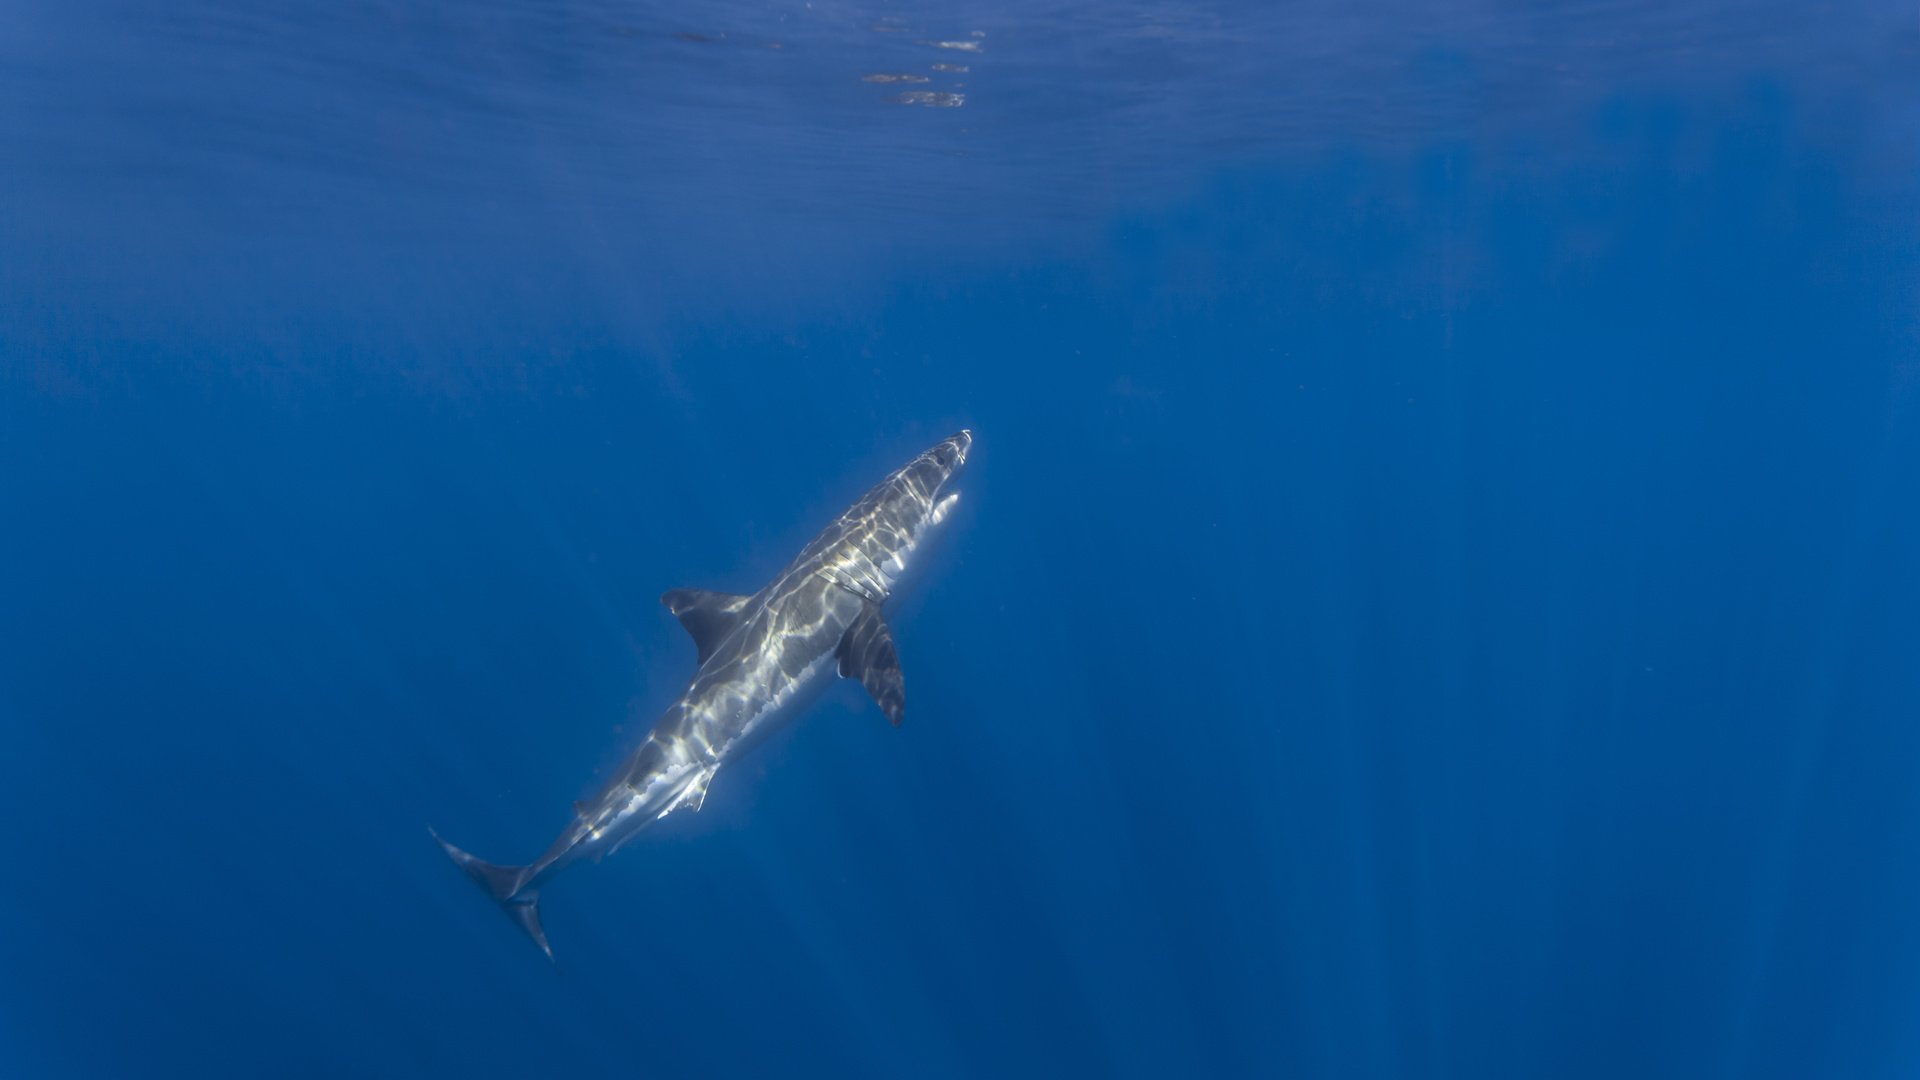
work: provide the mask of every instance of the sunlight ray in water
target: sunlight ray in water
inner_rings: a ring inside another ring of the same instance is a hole
[[[1920,1060],[1920,782],[1920,367],[1920,20],[1911,4],[1618,0],[1576,3],[743,0],[674,5],[522,0],[297,5],[77,2],[13,5],[0,45],[0,818],[11,823],[0,954],[0,1076],[1489,1077],[1909,1077]],[[539,894],[558,867],[621,850]],[[486,864],[451,841],[535,863]]]

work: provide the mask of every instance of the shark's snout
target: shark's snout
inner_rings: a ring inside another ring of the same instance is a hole
[[[963,429],[941,442],[929,451],[929,455],[933,457],[937,463],[951,474],[965,464],[973,442],[973,436],[970,429]]]
[[[962,429],[925,451],[906,471],[915,474],[925,499],[929,500],[931,512],[925,524],[936,525],[948,517],[960,497],[956,490],[942,494],[964,467],[973,442],[971,429]]]

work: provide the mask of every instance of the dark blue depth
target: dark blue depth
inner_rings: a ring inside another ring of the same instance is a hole
[[[9,1076],[773,1076],[1906,1077],[1920,1058],[1920,28],[1910,7],[1375,11],[841,9],[720,5],[704,18],[582,5],[328,6],[303,17],[202,1],[166,13],[29,4],[0,48],[0,888],[0,1073]],[[705,806],[556,881],[542,904],[556,970],[445,860],[427,826],[489,860],[530,860],[691,673],[694,649],[655,598],[674,586],[750,591],[888,468],[961,425],[978,434],[959,517],[922,588],[893,614],[909,703],[898,731],[851,685],[716,784]],[[920,86],[969,95],[958,109],[893,101]],[[965,63],[928,84],[860,80]]]

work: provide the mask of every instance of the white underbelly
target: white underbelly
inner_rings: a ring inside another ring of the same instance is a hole
[[[717,748],[723,765],[750,751],[816,701],[829,681],[827,675],[836,661],[834,654],[828,651],[816,659],[791,680],[784,680],[780,689],[766,698],[726,744]]]

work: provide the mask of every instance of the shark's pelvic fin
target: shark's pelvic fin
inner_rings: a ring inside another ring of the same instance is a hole
[[[838,650],[839,672],[842,677],[857,677],[894,727],[901,724],[904,711],[904,680],[890,632],[877,606],[868,606],[850,627],[841,642]]]
[[[447,842],[430,829],[430,833],[455,863],[498,904],[552,961],[554,957],[540,922],[538,907],[538,889],[521,890],[525,867],[502,866],[485,862]]]
[[[661,601],[678,618],[695,641],[699,662],[704,663],[718,644],[737,626],[742,612],[750,601],[750,597],[699,589],[673,589],[662,596]]]

